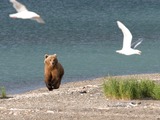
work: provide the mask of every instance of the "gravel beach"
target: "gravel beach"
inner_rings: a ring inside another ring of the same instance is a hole
[[[100,79],[88,80],[84,81],[67,83],[60,86],[60,88],[52,91],[48,91],[47,88],[43,88],[25,93],[16,95],[8,95],[8,99],[0,99],[0,119],[5,120],[160,120],[160,101],[156,100],[111,100],[105,97],[103,93],[102,86],[104,78],[98,78]],[[151,79],[160,82],[160,74],[145,74],[141,75],[133,75],[139,77],[143,77]],[[117,76],[120,77],[128,77],[126,76]]]

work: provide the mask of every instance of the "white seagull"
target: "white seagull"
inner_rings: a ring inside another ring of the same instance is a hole
[[[15,0],[10,0],[11,3],[13,3],[13,7],[16,9],[17,13],[12,14],[8,15],[12,18],[16,18],[27,19],[35,20],[39,23],[45,23],[44,20],[40,17],[41,16],[36,13],[31,11],[30,11],[22,4]]]
[[[123,46],[121,50],[118,50],[115,52],[126,55],[131,55],[136,54],[141,55],[141,51],[136,49],[133,48],[135,48],[143,41],[141,40],[137,40],[139,41],[135,43],[137,44],[133,43],[134,44],[136,45],[132,48],[131,49],[132,44],[131,46],[132,39],[132,35],[128,28],[122,23],[119,21],[117,21],[117,23],[118,27],[122,30],[123,36]]]

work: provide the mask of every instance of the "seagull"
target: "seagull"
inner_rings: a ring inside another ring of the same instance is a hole
[[[128,56],[131,55],[136,54],[141,55],[141,51],[136,49],[135,48],[140,44],[142,43],[140,42],[144,41],[142,39],[137,41],[136,43],[132,43],[135,44],[133,48],[131,48],[132,44],[131,44],[132,40],[132,35],[128,28],[122,23],[119,21],[117,21],[117,23],[118,27],[122,30],[123,36],[123,46],[121,50],[117,50],[116,52],[121,54],[128,55]]]
[[[15,0],[10,0],[11,3],[13,3],[13,7],[16,9],[17,13],[11,14],[8,16],[12,18],[29,19],[34,20],[38,22],[39,23],[43,23],[44,24],[45,23],[43,19],[40,17],[41,16],[36,13],[28,10],[25,6],[26,5],[24,5],[19,2]]]

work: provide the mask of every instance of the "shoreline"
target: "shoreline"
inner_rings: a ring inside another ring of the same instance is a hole
[[[157,79],[157,77],[158,75],[160,80],[160,73],[148,73],[150,74],[147,73],[145,74],[138,74],[124,75],[117,75],[113,76],[111,75],[113,77],[125,77],[130,76],[134,77],[132,76],[138,77],[142,77],[152,79],[156,81]],[[35,91],[41,89],[45,89],[46,88],[45,84],[43,85],[42,86],[43,83],[41,85],[41,86],[33,87],[35,88],[31,87],[28,91],[26,88],[24,89],[20,92],[20,90],[17,90],[17,92],[12,92],[10,91],[8,95],[13,95],[24,94],[28,92]],[[83,80],[73,81],[69,82],[65,82],[60,85],[60,87],[64,85],[68,84],[72,83],[70,84],[75,83],[81,83],[82,81],[82,83],[86,81],[91,81],[103,79],[108,77],[109,76],[105,76],[103,77],[99,77],[91,79]],[[45,87],[42,87],[43,86]]]
[[[25,93],[12,95],[8,95],[9,99],[0,99],[0,118],[6,120],[16,119],[17,120],[26,119],[24,120],[31,119],[35,120],[37,119],[41,120],[48,119],[68,120],[73,119],[78,120],[82,119],[83,120],[99,120],[97,119],[104,120],[117,120],[121,119],[126,120],[130,119],[131,120],[160,120],[160,101],[156,100],[111,100],[105,97],[101,86],[105,77],[99,78],[90,80],[73,82],[66,83],[61,85],[59,89],[57,89],[50,91],[46,88],[42,88],[34,90],[29,91]],[[142,78],[146,78],[157,81],[160,81],[160,74],[144,74],[117,76],[113,77],[126,77],[133,76]]]
[[[59,89],[61,89],[61,87],[69,86],[70,85],[74,85],[75,87],[80,85],[83,84],[88,84],[86,83],[90,84],[88,83],[93,84],[95,84],[100,83],[98,84],[103,84],[103,80],[107,78],[108,77],[110,76],[104,76],[105,77],[102,77],[91,79],[77,81],[67,82],[61,84]],[[140,78],[151,79],[151,80],[160,82],[160,73],[153,73],[149,74],[148,73],[144,74],[138,74],[124,75],[119,75],[111,76],[112,77],[135,77]],[[46,87],[42,87],[32,90],[31,90],[17,94],[12,94],[15,95],[24,94],[29,92],[36,91],[43,89],[44,89],[48,90],[46,86],[44,85]]]

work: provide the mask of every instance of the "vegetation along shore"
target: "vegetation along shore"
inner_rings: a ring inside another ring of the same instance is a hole
[[[60,88],[52,91],[48,91],[47,88],[43,88],[36,90],[27,92],[22,94],[12,95],[6,95],[5,99],[0,99],[0,119],[7,120],[22,120],[22,119],[26,120],[30,119],[31,120],[46,120],[50,119],[67,120],[118,120],[122,119],[125,120],[160,120],[160,101],[152,98],[148,98],[126,99],[117,99],[106,96],[103,87],[104,83],[111,77],[105,77],[103,78],[98,78],[98,79],[74,82],[63,84],[60,87]],[[146,79],[152,81],[159,85],[160,81],[160,74],[140,74],[142,75],[118,76],[111,78],[122,79],[132,78],[141,79]]]

